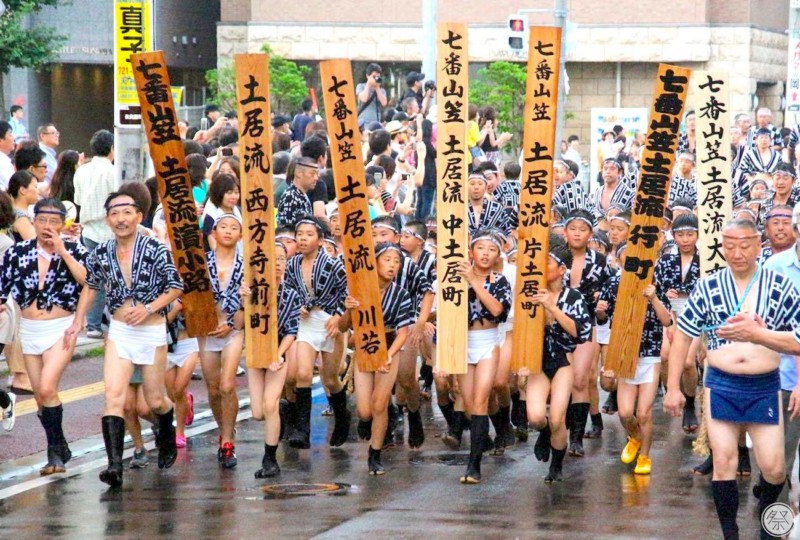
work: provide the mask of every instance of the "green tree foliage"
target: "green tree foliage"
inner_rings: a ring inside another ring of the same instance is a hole
[[[54,28],[42,26],[29,27],[27,23],[27,16],[47,6],[56,7],[66,2],[62,0],[3,0],[7,10],[0,18],[0,106],[3,112],[7,109],[4,102],[2,78],[13,68],[30,68],[38,70],[46,69],[51,64],[58,60],[57,49],[66,41],[67,36],[57,34]]]
[[[270,94],[271,108],[273,112],[287,114],[299,109],[302,101],[308,97],[307,78],[312,70],[306,66],[301,66],[279,55],[273,53],[269,45],[264,44],[261,51],[270,55]],[[235,72],[232,62],[228,62],[217,69],[207,70],[206,75],[207,84],[214,94],[210,102],[215,104],[224,110],[236,110],[235,91]]]
[[[470,103],[479,107],[491,105],[497,109],[500,131],[509,131],[514,137],[509,144],[516,148],[522,144],[524,117],[523,119],[527,76],[525,65],[502,61],[496,61],[479,70],[478,77],[470,81],[469,95]]]

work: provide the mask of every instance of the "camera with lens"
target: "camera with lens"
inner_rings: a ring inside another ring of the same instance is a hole
[[[374,77],[374,81],[379,84],[383,83],[382,82],[382,76],[380,75],[378,75]]]
[[[435,81],[431,80],[429,80],[424,83],[424,90],[426,91],[431,90],[435,91],[436,90],[436,86]]]

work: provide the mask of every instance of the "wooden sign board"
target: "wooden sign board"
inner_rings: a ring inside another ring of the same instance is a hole
[[[532,374],[541,373],[545,324],[545,310],[531,300],[539,290],[547,289],[546,271],[548,262],[549,244],[550,210],[553,193],[553,159],[558,154],[555,141],[560,60],[561,29],[552,27],[531,27],[529,37],[529,49],[524,117],[523,156],[519,209],[518,252],[512,351],[512,372],[524,367]]]
[[[357,109],[351,62],[347,60],[328,60],[320,63],[320,68],[327,125],[331,136],[331,156],[340,218],[343,224],[342,237],[345,267],[349,292],[361,305],[352,317],[356,344],[355,355],[359,370],[363,372],[373,372],[387,363],[388,355],[374,246],[369,215],[367,189],[357,116]]]
[[[270,107],[270,76],[268,54],[241,54],[234,57],[239,126],[239,153],[242,166],[241,189],[242,196],[244,282],[252,290],[250,300],[244,302],[245,314],[245,350],[247,367],[265,369],[272,363],[278,360],[278,316],[277,281],[275,267],[275,216],[274,212]]]
[[[441,23],[437,29],[437,92],[438,124],[436,169],[439,176],[437,183],[437,217],[438,221],[437,254],[437,367],[448,374],[466,374],[467,370],[468,291],[467,281],[455,272],[460,262],[469,261],[468,249],[469,239],[466,188],[467,184],[467,145],[466,141],[468,104],[468,32],[466,23]]]
[[[691,70],[660,63],[656,80],[654,100],[649,117],[650,122],[642,158],[632,217],[626,257],[618,292],[607,359],[606,370],[612,370],[621,378],[633,377],[636,369],[648,303],[643,294],[645,288],[652,283],[655,265],[658,257],[660,235],[664,225],[663,217],[669,190]]]
[[[700,71],[694,73],[692,78],[693,92],[697,97],[696,109],[697,157],[697,182],[699,237],[698,243],[701,275],[706,275],[727,266],[722,250],[722,227],[732,216],[731,163],[730,146],[730,104],[729,97],[730,89],[728,73]]]
[[[184,284],[183,307],[188,335],[192,337],[206,336],[217,327],[216,305],[210,283],[206,256],[197,219],[195,202],[192,195],[192,185],[186,164],[183,145],[178,128],[178,118],[175,111],[165,59],[162,51],[132,54],[130,58],[135,80],[151,157],[155,168],[159,194],[163,207],[174,260]]]

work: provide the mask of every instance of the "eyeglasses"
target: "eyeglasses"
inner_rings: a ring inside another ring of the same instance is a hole
[[[31,167],[41,169],[46,169],[47,167],[47,165],[45,164],[40,164],[38,165],[34,165]]]
[[[53,135],[57,136],[60,135],[60,132],[56,130],[55,130],[51,132],[42,132],[42,135]]]
[[[33,222],[43,225],[59,226],[63,224],[64,220],[57,218],[51,218],[35,217]]]

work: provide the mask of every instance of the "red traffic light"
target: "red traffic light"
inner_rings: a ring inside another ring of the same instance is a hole
[[[509,29],[514,32],[524,32],[525,28],[525,21],[520,18],[510,18],[509,21]]]

